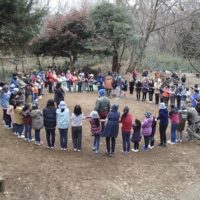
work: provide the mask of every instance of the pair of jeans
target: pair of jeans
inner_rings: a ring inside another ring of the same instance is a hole
[[[114,137],[106,137],[106,143],[107,149],[107,153],[114,153],[115,151],[115,145],[116,141]]]
[[[182,139],[183,141],[183,131],[177,131],[176,135],[176,139],[179,143]]]
[[[54,147],[55,143],[55,128],[53,129],[49,129],[45,128],[46,132],[46,136],[48,147]]]
[[[139,142],[136,142],[135,140],[134,145],[134,150],[138,150],[139,148]]]
[[[69,81],[71,80],[67,81],[67,87],[70,93],[71,91],[71,81]]]
[[[35,130],[35,142],[41,143],[40,142],[40,130]]]
[[[160,145],[166,145],[166,130],[168,125],[164,125],[160,124],[159,126],[160,138]]]
[[[82,144],[82,126],[77,126],[79,127],[72,127],[72,134],[73,148],[76,149],[81,150]]]
[[[82,82],[78,82],[78,92],[81,92],[82,90]]]
[[[94,137],[94,141],[93,146],[96,151],[99,151],[100,139],[100,134],[95,134]]]
[[[176,136],[177,124],[171,124],[171,142],[175,143],[176,141]]]
[[[23,124],[15,124],[16,134],[17,132],[19,136],[21,136],[23,132],[24,126]]]
[[[137,100],[139,101],[141,97],[141,92],[137,91],[136,94]]]
[[[160,94],[159,93],[155,93],[155,104],[159,105],[157,104],[159,104]]]
[[[28,124],[26,124],[24,125],[25,131],[25,138],[31,140],[32,140],[32,137],[31,132],[32,126]]]
[[[11,116],[7,114],[7,109],[3,109],[3,120],[4,120],[6,125],[10,127],[11,127]]]
[[[176,96],[177,104],[177,108],[180,109],[181,105],[181,96],[176,95],[178,96]]]
[[[155,93],[149,92],[149,101],[152,102],[153,100],[153,94]]]
[[[68,134],[68,128],[64,129],[59,129],[60,135],[60,144],[61,148],[67,149]]]
[[[150,136],[144,136],[144,139],[145,149],[148,149],[149,144],[150,140]]]
[[[146,101],[147,92],[143,92],[142,95],[142,101]]]
[[[123,151],[126,152],[130,152],[130,132],[124,132],[123,130],[122,135],[123,147]]]

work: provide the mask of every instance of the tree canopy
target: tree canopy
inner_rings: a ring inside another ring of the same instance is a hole
[[[61,56],[69,58],[71,67],[73,67],[78,55],[90,51],[87,47],[87,42],[90,37],[91,39],[91,34],[90,25],[88,19],[88,15],[85,9],[78,11],[74,10],[69,13],[65,15],[57,14],[48,19],[45,23],[46,24],[40,34],[33,40],[31,44],[32,52],[37,55],[46,55],[55,57],[57,56]]]
[[[134,40],[134,27],[130,17],[128,14],[128,12],[125,7],[119,6],[109,3],[102,3],[94,9],[91,13],[91,17],[93,25],[94,31],[94,33],[98,39],[97,41],[104,45],[104,48],[111,49],[109,50],[113,52],[113,59],[112,70],[115,71],[119,71],[120,65],[118,55],[119,57],[119,51],[121,46],[122,48],[122,54],[127,44],[131,44],[129,42]]]
[[[16,53],[20,51],[23,51],[26,45],[38,32],[40,28],[40,23],[45,13],[46,12],[44,8],[36,8],[36,7],[33,0],[0,0],[0,49],[1,53],[10,53],[8,52]]]

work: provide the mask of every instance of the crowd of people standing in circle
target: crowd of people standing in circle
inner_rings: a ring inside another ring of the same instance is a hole
[[[159,123],[160,142],[159,147],[166,147],[167,141],[166,132],[170,119],[171,125],[169,144],[175,144],[183,141],[184,137],[183,132],[185,128],[186,120],[190,121],[188,116],[188,112],[195,112],[199,117],[200,107],[200,92],[197,84],[189,87],[186,84],[186,76],[179,77],[174,73],[163,78],[160,73],[156,73],[154,78],[148,76],[148,71],[144,71],[139,79],[136,70],[133,71],[130,83],[120,75],[116,73],[109,72],[104,76],[101,72],[95,80],[94,75],[80,70],[76,73],[71,74],[69,71],[56,74],[55,69],[50,66],[46,73],[41,70],[38,71],[34,70],[28,74],[24,75],[21,73],[14,73],[9,85],[1,82],[1,106],[3,110],[3,120],[6,128],[11,129],[14,135],[18,136],[18,138],[23,138],[28,142],[34,141],[37,146],[42,144],[40,136],[41,128],[45,128],[47,144],[48,148],[55,149],[56,127],[58,128],[60,135],[60,148],[65,151],[68,147],[68,130],[71,124],[73,149],[75,151],[81,151],[82,147],[83,127],[83,121],[88,120],[91,126],[91,134],[94,138],[92,148],[95,153],[99,153],[101,138],[106,137],[106,153],[109,157],[113,155],[115,151],[116,141],[119,131],[119,124],[122,123],[122,153],[128,153],[131,151],[138,152],[142,137],[144,140],[143,150],[148,151],[154,148],[155,144],[154,138],[156,131],[157,123]],[[144,120],[133,119],[128,106],[124,106],[123,113],[119,114],[117,103],[111,106],[110,99],[113,95],[117,99],[125,97],[129,87],[131,96],[135,90],[137,102],[141,100],[146,102],[148,93],[149,101],[151,104],[155,93],[155,103],[160,108],[157,117],[148,111],[144,113]],[[83,115],[81,105],[75,105],[74,109],[71,115],[64,100],[65,94],[74,91],[80,92],[84,91],[93,92],[96,84],[99,96],[93,109],[87,117]],[[49,99],[44,109],[39,109],[39,101],[46,92],[54,93],[54,99]],[[35,135],[33,140],[32,133],[33,128]],[[133,147],[131,150],[131,142],[133,142]]]

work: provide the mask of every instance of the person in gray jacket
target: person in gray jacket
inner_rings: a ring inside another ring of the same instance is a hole
[[[103,133],[105,126],[105,121],[104,121],[107,117],[107,116],[110,111],[110,101],[105,95],[105,89],[100,89],[99,92],[99,97],[96,102],[96,104],[94,110],[97,111],[100,117],[101,123],[101,129]]]
[[[35,144],[37,145],[41,145],[40,135],[40,131],[43,127],[43,115],[41,109],[40,111],[37,104],[33,104],[32,107],[32,111],[31,109],[30,115],[32,119],[32,127],[35,131]]]

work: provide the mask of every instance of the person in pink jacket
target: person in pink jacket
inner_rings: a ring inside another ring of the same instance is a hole
[[[148,151],[149,150],[148,145],[149,147],[150,137],[150,136],[152,132],[152,128],[153,118],[151,112],[146,112],[145,114],[145,118],[143,122],[142,123],[142,134],[144,138],[144,142],[145,144],[143,148],[144,151]]]
[[[169,106],[171,107],[171,109],[169,113],[169,117],[171,121],[171,139],[172,140],[168,141],[168,143],[174,145],[172,144],[176,144],[176,135],[177,127],[179,123],[179,116],[178,109],[173,105]]]

